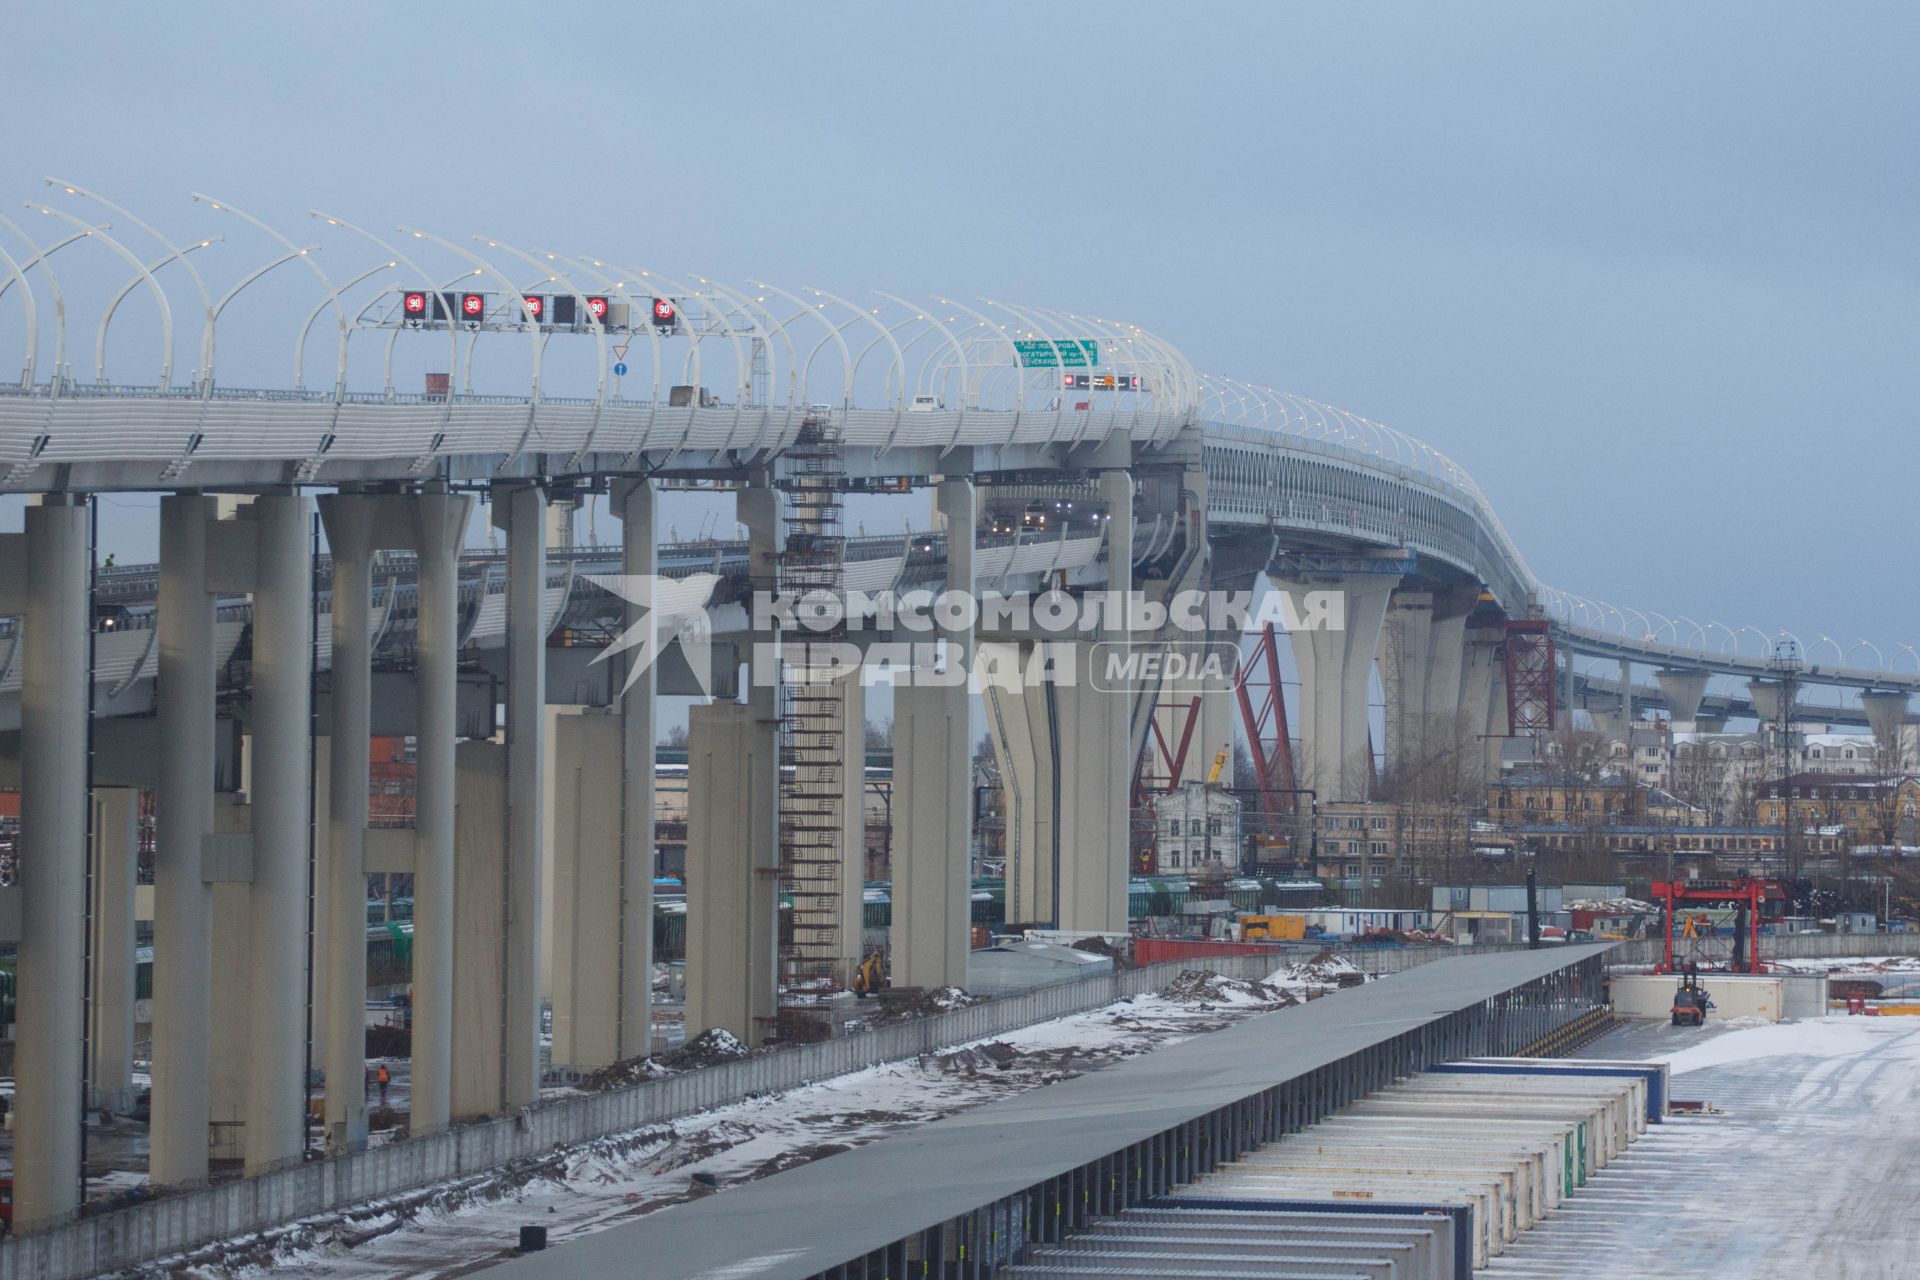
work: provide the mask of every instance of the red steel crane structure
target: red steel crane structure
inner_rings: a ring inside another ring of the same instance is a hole
[[[1510,620],[1505,624],[1504,657],[1509,735],[1551,733],[1555,728],[1555,649],[1550,623],[1544,620]]]
[[[1743,876],[1731,879],[1654,881],[1650,889],[1655,900],[1663,906],[1665,915],[1665,946],[1658,972],[1673,973],[1689,965],[1704,969],[1715,968],[1734,973],[1765,973],[1766,965],[1759,953],[1762,919],[1776,919],[1784,914],[1785,892],[1780,882]],[[1713,928],[1699,929],[1700,915],[1687,916],[1686,907],[1736,908],[1730,955],[1722,957],[1718,934]],[[1679,937],[1680,954],[1676,957],[1676,933]]]

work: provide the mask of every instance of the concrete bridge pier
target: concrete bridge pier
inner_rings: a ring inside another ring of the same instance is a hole
[[[1389,600],[1398,578],[1388,574],[1344,573],[1289,579],[1270,574],[1271,585],[1301,600],[1308,592],[1337,591],[1345,607],[1328,615],[1342,626],[1312,625],[1307,609],[1310,625],[1289,635],[1301,681],[1302,785],[1314,790],[1319,802],[1364,799],[1369,792],[1368,682]]]
[[[158,1187],[202,1183],[208,1175],[213,910],[212,891],[204,873],[204,851],[214,831],[216,675],[214,651],[215,605],[210,577],[211,544],[216,534],[215,499],[195,494],[173,494],[160,498],[157,701],[159,739],[167,745],[159,755],[156,818],[150,1181]],[[364,919],[364,894],[355,900],[352,917]]]
[[[1709,679],[1707,671],[1665,668],[1656,671],[1655,678],[1668,707],[1671,721],[1674,725],[1695,723]]]
[[[417,701],[415,830],[413,852],[414,885],[413,1006],[410,1133],[429,1134],[444,1128],[451,1118],[454,995],[456,868],[455,850],[458,650],[458,561],[473,500],[431,489],[408,499],[419,563],[415,648]]]
[[[18,871],[22,916],[17,965],[13,1212],[15,1225],[49,1224],[70,1215],[80,1204],[83,1010],[88,803],[89,557],[88,509],[81,501],[52,495],[25,511],[25,533],[5,538],[0,558],[8,564],[0,610],[21,616],[21,800]]]
[[[610,708],[589,707],[553,717],[551,751],[553,786],[552,898],[547,918],[553,932],[550,981],[553,1016],[552,1062],[583,1070],[607,1066],[618,1059],[622,936],[621,723]]]
[[[251,874],[250,1062],[245,1143],[247,1172],[253,1173],[299,1161],[304,1151],[307,922],[311,705],[312,503],[305,497],[281,494],[260,497],[245,510],[252,517],[257,571],[252,642],[252,748],[249,793],[253,815]]]
[[[325,1142],[330,1151],[354,1150],[367,1140],[367,1123],[364,1092],[366,971],[366,831],[369,819],[371,643],[371,557],[379,498],[343,493],[321,497],[318,503],[332,561],[330,687],[332,716],[329,757],[327,878],[316,890],[327,898],[328,939],[325,989],[317,1002],[324,1018],[323,1055],[325,1078]]]
[[[1498,774],[1501,750],[1507,731],[1504,669],[1501,656],[1502,632],[1497,629],[1476,629],[1465,633],[1465,664],[1461,688],[1462,723],[1467,730],[1481,735],[1483,747],[1483,770],[1490,779]]]
[[[982,700],[995,758],[1001,773],[1005,843],[1006,920],[1011,925],[1056,920],[1057,848],[1057,779],[1053,697],[1051,685],[1023,686],[1020,676],[1046,652],[1041,644],[999,642],[981,646],[980,666],[985,670],[1005,673],[997,678],[983,678]]]
[[[777,1011],[779,738],[774,632],[768,629],[751,632],[752,656],[744,702],[715,702],[691,708],[689,719],[687,884],[688,907],[686,1029],[690,1037],[712,1028],[723,1028],[750,1045],[764,1041]],[[750,583],[756,592],[774,590],[779,544],[779,495],[762,476],[736,494],[737,512],[748,533]]]
[[[635,651],[612,656],[611,706],[558,714],[552,718],[554,790],[550,975],[553,1006],[553,1062],[587,1070],[646,1055],[651,1049],[652,890],[654,835],[654,727],[657,678],[653,664],[636,673],[623,693]],[[633,577],[655,572],[654,487],[648,480],[622,480],[615,483],[612,508],[623,525],[622,572]],[[628,602],[623,627],[655,627],[652,612]]]
[[[1866,690],[1859,694],[1876,744],[1894,756],[1903,756],[1905,750],[1902,734],[1907,718],[1909,695],[1902,691]],[[1886,762],[1896,771],[1904,771],[1908,762],[1903,757]]]
[[[507,664],[505,901],[503,927],[505,972],[501,1104],[508,1112],[534,1103],[539,1095],[540,992],[539,979],[542,870],[542,817],[545,750],[545,661],[548,626],[546,594],[547,495],[539,485],[505,482],[494,487],[491,518],[507,537]]]
[[[776,1008],[778,738],[760,708],[749,703],[716,702],[691,708],[689,716],[686,1031],[689,1038],[713,1028],[725,1029],[749,1045],[762,1040]]]
[[[1435,598],[1431,592],[1397,589],[1392,592],[1382,624],[1378,661],[1384,698],[1385,766],[1389,775],[1398,776],[1415,767],[1424,750],[1428,670],[1433,651],[1432,618]]]
[[[1110,618],[1098,641],[1075,641],[1075,679],[1054,688],[1059,858],[1058,924],[1062,930],[1127,931],[1127,884],[1131,874],[1131,785],[1144,741],[1145,717],[1135,726],[1134,707],[1140,691],[1110,678],[1111,659],[1124,660],[1131,647],[1125,616]],[[1105,550],[1110,596],[1124,600],[1133,590],[1132,557],[1135,523],[1133,475],[1124,469],[1101,471],[1098,482],[1106,511]]]
[[[655,828],[655,730],[658,674],[651,665],[628,683],[619,698],[620,830],[618,981],[618,1029],[614,1040],[617,1059],[631,1059],[652,1052],[651,1005]],[[622,524],[622,573],[631,576],[654,575],[657,561],[656,490],[649,478],[615,481],[611,506]],[[639,607],[629,602],[623,620],[629,628],[641,620]],[[631,674],[625,662],[616,668],[624,684]]]
[[[1432,617],[1424,710],[1427,735],[1441,734],[1451,737],[1459,732],[1462,708],[1461,693],[1466,654],[1466,618],[1477,599],[1477,592],[1467,588],[1436,594]]]
[[[138,849],[138,791],[130,787],[96,787],[93,793],[93,840],[89,1017],[87,1069],[88,1106],[124,1111],[131,1105],[135,1017],[135,907]]]
[[[912,671],[910,682],[894,689],[895,794],[893,856],[892,979],[895,985],[933,988],[965,985],[970,923],[971,771],[971,700],[966,675],[971,671],[974,640],[971,626],[939,629],[945,652],[944,683],[936,683],[932,669]],[[969,478],[949,477],[937,484],[936,501],[950,535],[945,591],[969,597],[974,587],[973,554],[976,507],[974,486]],[[857,751],[857,741],[848,740],[849,755]]]
[[[1074,677],[1053,687],[1054,766],[1057,801],[1058,925],[1063,930],[1126,931],[1126,892],[1130,874],[1131,778],[1135,755],[1129,750],[1132,697],[1127,691],[1095,686],[1108,650],[1097,642],[1077,641],[1052,645]]]
[[[1749,680],[1748,685],[1751,702],[1759,721],[1764,725],[1776,724],[1781,714],[1785,697],[1785,686],[1782,682],[1765,680]],[[1793,708],[1784,708],[1789,718],[1793,715]]]
[[[1460,732],[1466,620],[1478,593],[1463,589],[1419,591],[1395,589],[1383,623],[1378,661],[1385,700],[1386,760],[1388,772],[1401,775],[1424,768],[1428,762],[1454,749]]]

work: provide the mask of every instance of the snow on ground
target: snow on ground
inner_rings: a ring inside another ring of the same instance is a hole
[[[856,1146],[907,1127],[1066,1078],[1337,989],[1352,966],[1309,963],[1280,971],[1270,984],[1240,982],[1200,973],[1184,974],[1165,990],[907,1061],[882,1065],[789,1092],[740,1102],[637,1132],[592,1142],[525,1166],[281,1230],[267,1239],[234,1242],[150,1273],[218,1280],[274,1274],[329,1280],[447,1280],[507,1255],[522,1224],[545,1224],[553,1244],[689,1199],[692,1175],[711,1175],[723,1188]]]
[[[1841,975],[1891,973],[1920,973],[1920,955],[1904,955],[1883,957],[1838,957],[1769,959],[1768,964],[1776,968],[1796,973]]]
[[[1581,1057],[1667,1060],[1676,1098],[1711,1103],[1716,1113],[1669,1117],[1486,1270],[1489,1280],[1610,1280],[1624,1276],[1904,1280],[1920,1273],[1920,1220],[1911,1203],[1920,1163],[1912,1136],[1915,1104],[1920,1101],[1920,1018],[1835,1016],[1787,1023],[1710,1022],[1704,1030],[1653,1023],[1627,1024],[1581,1050]]]

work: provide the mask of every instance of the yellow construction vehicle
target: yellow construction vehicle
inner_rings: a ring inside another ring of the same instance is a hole
[[[1239,941],[1270,940],[1302,940],[1305,935],[1305,916],[1296,914],[1269,914],[1265,915],[1241,915],[1238,920]]]
[[[881,990],[886,984],[883,957],[881,950],[875,950],[860,963],[851,980],[851,988],[857,998],[864,998]]]

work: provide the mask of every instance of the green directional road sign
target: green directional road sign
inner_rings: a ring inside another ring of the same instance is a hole
[[[1086,367],[1099,363],[1097,341],[1085,339],[1079,340],[1063,339],[1059,340],[1015,340],[1013,344],[1022,366],[1030,368]]]

